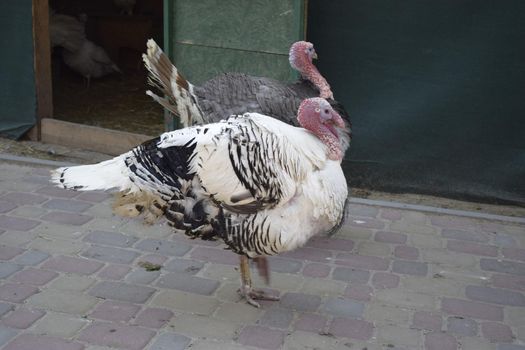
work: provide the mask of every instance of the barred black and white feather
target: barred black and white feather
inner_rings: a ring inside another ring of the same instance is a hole
[[[273,79],[252,76],[240,73],[227,73],[221,74],[205,82],[200,86],[196,86],[187,81],[155,42],[151,38],[147,43],[147,53],[143,55],[143,60],[149,72],[149,83],[161,91],[164,97],[160,96],[149,90],[145,92],[165,108],[179,118],[183,127],[208,123],[218,122],[226,116],[241,114],[247,112],[259,113],[276,118],[290,125],[299,126],[296,116],[299,105],[304,99],[319,96],[319,91],[310,81],[302,79],[294,83],[284,83]],[[348,129],[338,129],[340,138],[343,142],[343,153],[349,147],[351,136],[351,125],[349,115],[342,104],[332,99],[327,100],[345,121]]]
[[[164,214],[175,228],[183,230],[189,235],[205,239],[221,239],[235,252],[251,257],[275,254],[302,246],[313,234],[329,232],[341,222],[348,192],[345,178],[339,162],[328,159],[326,146],[307,130],[291,126],[269,117],[255,113],[248,113],[217,123],[192,127],[162,134],[159,138],[153,139],[118,157],[98,164],[60,168],[53,173],[52,181],[65,189],[86,190],[103,190],[114,188],[132,197],[149,197],[157,210]]]

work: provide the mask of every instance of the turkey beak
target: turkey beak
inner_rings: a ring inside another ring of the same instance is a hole
[[[318,56],[316,52],[314,50],[313,56],[312,54],[312,59],[318,59]]]
[[[335,126],[336,125],[338,127],[343,129],[346,128],[345,122],[344,121],[338,113],[333,110],[332,109],[332,114],[331,112],[332,117],[331,119]]]

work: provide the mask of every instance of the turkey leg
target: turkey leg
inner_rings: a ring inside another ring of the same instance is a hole
[[[248,304],[258,308],[260,307],[260,304],[254,300],[267,300],[278,301],[279,297],[272,296],[268,295],[262,290],[257,290],[252,288],[252,284],[249,263],[248,257],[241,255],[240,258],[241,285],[239,292],[241,296],[245,298]]]

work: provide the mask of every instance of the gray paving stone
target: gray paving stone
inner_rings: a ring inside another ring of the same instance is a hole
[[[151,239],[146,239],[138,242],[135,246],[138,249],[149,251],[170,256],[182,256],[188,252],[192,247],[188,244],[182,243],[178,241],[159,240]]]
[[[60,212],[52,212],[43,216],[41,219],[47,221],[64,224],[79,226],[83,225],[93,219],[93,217],[89,215],[80,214],[76,213]]]
[[[200,271],[204,265],[204,262],[196,260],[190,259],[176,258],[172,258],[168,263],[163,266],[163,268],[169,271],[178,272],[188,273],[193,275]]]
[[[28,299],[27,304],[33,307],[40,308],[57,312],[62,312],[64,313],[82,315],[88,312],[97,302],[96,298],[84,294],[84,293],[76,291],[69,291],[53,289],[46,289]]]
[[[28,250],[23,253],[15,258],[14,262],[21,265],[30,265],[32,266],[37,265],[47,259],[50,255],[44,252],[43,252],[36,250]]]
[[[157,271],[149,271],[142,269],[138,269],[131,272],[127,275],[125,279],[127,283],[134,284],[149,284],[159,277],[161,272]]]
[[[330,326],[329,332],[334,335],[340,337],[351,338],[365,341],[370,339],[373,334],[374,327],[372,323],[362,320],[351,319],[341,318],[335,318]]]
[[[161,276],[157,283],[158,287],[177,289],[183,291],[205,295],[210,295],[219,287],[219,282],[214,280],[198,277],[190,275],[183,273],[174,272]]]
[[[157,337],[149,348],[151,350],[182,350],[186,348],[191,341],[191,339],[183,335],[175,333],[163,333]]]
[[[107,281],[103,281],[94,286],[89,292],[90,295],[100,298],[131,302],[134,303],[142,303],[149,299],[151,295],[155,292],[155,289],[150,287],[133,285],[117,282]]]
[[[460,240],[464,240],[477,242],[484,243],[488,243],[491,237],[487,234],[482,232],[475,232],[462,230],[446,229],[442,230],[442,236],[445,238]]]
[[[18,331],[8,327],[2,326],[0,324],[0,346],[2,346],[12,339],[13,338],[18,334]]]
[[[80,192],[69,190],[63,189],[50,185],[42,188],[36,191],[37,193],[47,195],[54,197],[65,198],[71,198],[77,196]]]
[[[16,272],[22,269],[22,266],[20,265],[15,264],[6,262],[0,262],[0,277],[1,279],[6,278]]]
[[[91,246],[88,250],[84,251],[81,255],[87,258],[90,258],[98,260],[120,264],[128,264],[132,262],[139,254],[135,251],[127,250],[119,248],[99,246]]]
[[[289,273],[295,273],[299,271],[302,267],[302,262],[296,260],[276,257],[270,257],[268,260],[271,270],[276,272]]]
[[[477,335],[478,331],[478,323],[474,320],[469,318],[459,317],[449,317],[447,320],[447,330],[449,333],[453,333],[462,335],[467,336],[473,336]]]
[[[481,286],[466,286],[466,296],[470,299],[478,301],[503,305],[518,306],[525,306],[525,296],[521,293],[507,290],[503,289],[493,288]]]
[[[353,283],[363,283],[363,284],[368,282],[371,273],[367,271],[343,267],[336,267],[334,270],[332,275],[333,279]]]
[[[14,306],[15,305],[7,303],[1,302],[0,303],[0,317],[4,315],[10,311],[13,310]]]
[[[280,304],[285,307],[288,308],[301,311],[315,311],[319,306],[321,302],[321,298],[316,295],[311,295],[300,293],[287,293],[281,297]]]
[[[427,263],[411,261],[395,260],[392,266],[392,271],[398,273],[419,276],[426,276],[428,272],[428,268]]]
[[[239,336],[238,342],[245,345],[257,347],[267,349],[280,349],[284,340],[284,334],[282,331],[270,329],[265,327],[255,326],[246,326],[241,332]]]
[[[482,270],[497,272],[512,274],[518,275],[525,276],[525,263],[521,263],[512,261],[492,259],[486,258],[482,258],[480,261],[480,265]]]
[[[31,193],[17,192],[12,192],[5,195],[0,198],[1,200],[13,203],[20,205],[26,205],[39,204],[44,202],[48,199],[47,197]]]
[[[62,338],[71,338],[78,333],[78,331],[84,327],[89,321],[84,317],[80,315],[71,315],[58,312],[47,312],[45,316],[41,319],[31,328],[31,332],[40,335],[47,335]]]
[[[428,333],[425,337],[425,349],[430,350],[458,350],[458,345],[457,340],[451,335],[444,333]]]
[[[264,316],[259,320],[259,324],[267,326],[274,328],[287,329],[292,321],[294,317],[294,313],[290,310],[272,308],[265,312]]]
[[[80,213],[84,211],[92,206],[92,204],[87,202],[75,200],[65,199],[55,198],[57,199],[51,199],[44,204],[43,203],[43,207],[48,209],[55,210],[59,210],[69,212]]]
[[[138,238],[120,233],[116,232],[94,231],[89,233],[84,237],[84,241],[98,244],[103,245],[107,245],[120,247],[124,248],[131,247],[138,239]]]
[[[363,314],[365,306],[363,303],[351,300],[339,298],[329,298],[324,304],[321,308],[322,311],[332,315],[341,317],[350,318],[360,318]]]

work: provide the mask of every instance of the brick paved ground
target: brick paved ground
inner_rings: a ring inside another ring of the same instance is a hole
[[[510,222],[476,219],[367,205],[351,205],[347,225],[332,239],[316,239],[302,249],[271,259],[272,277],[270,291],[281,294],[281,302],[265,302],[260,310],[240,302],[236,292],[239,281],[236,256],[214,243],[194,241],[172,234],[166,225],[145,226],[138,220],[117,218],[111,214],[110,197],[103,193],[79,193],[60,190],[47,185],[48,169],[0,163],[0,347],[5,350],[150,349],[342,349],[517,350],[525,348],[525,226]],[[139,262],[149,262],[162,265],[161,271],[146,271]]]

